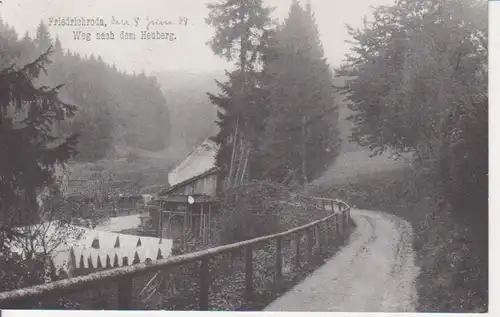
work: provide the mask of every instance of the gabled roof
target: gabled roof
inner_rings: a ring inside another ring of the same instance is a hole
[[[215,167],[215,156],[217,152],[217,145],[213,141],[206,139],[192,150],[193,151],[186,156],[168,175],[168,180],[171,186],[173,186],[191,179],[210,170]]]

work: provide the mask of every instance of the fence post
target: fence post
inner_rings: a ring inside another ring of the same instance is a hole
[[[276,238],[277,251],[276,258],[276,279],[279,280],[281,279],[282,275],[282,237],[280,236]]]
[[[344,233],[345,231],[345,230],[348,224],[347,213],[347,209],[344,209],[342,215],[343,213],[343,221]]]
[[[295,235],[296,242],[295,247],[295,265],[297,269],[300,268],[300,247],[301,233],[299,232],[298,231]]]
[[[342,235],[345,231],[345,219],[344,214],[345,216],[345,211],[346,210],[342,209],[339,215],[340,219],[340,234]]]
[[[250,298],[253,292],[253,259],[252,246],[248,244],[245,248],[245,294],[248,300],[248,298]]]
[[[208,304],[209,296],[209,258],[205,257],[201,259],[200,268],[200,295],[199,293],[200,298],[199,307],[201,311],[208,310],[209,302]]]
[[[119,280],[118,285],[118,310],[128,310],[132,309],[132,277],[124,277]]]
[[[334,201],[332,200],[330,201],[331,205],[332,213],[336,212],[335,211],[334,206]]]
[[[318,225],[314,227],[315,238],[315,242],[317,251],[318,258],[320,256],[321,252],[320,234],[320,224],[318,224]]]
[[[337,212],[334,217],[335,221],[335,230],[336,236],[339,236],[340,234],[339,215]]]
[[[335,232],[334,221],[334,217],[331,217],[327,223],[326,221],[327,229],[327,244],[329,245],[336,240],[334,236]]]
[[[311,228],[307,229],[307,259],[309,264],[311,265],[312,263],[313,258],[312,258],[313,240],[313,235],[311,229],[309,229]]]

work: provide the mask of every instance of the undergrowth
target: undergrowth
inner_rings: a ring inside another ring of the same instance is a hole
[[[313,235],[312,260],[307,262],[306,237],[304,232],[300,237],[300,266],[295,265],[295,235],[282,238],[282,274],[280,278],[276,273],[276,262],[277,254],[276,239],[252,247],[253,289],[251,296],[245,295],[245,258],[243,250],[219,255],[209,259],[209,310],[261,310],[310,274],[338,251],[343,246],[354,227],[349,228],[341,234],[335,233],[333,221],[329,221],[327,225],[321,224],[319,234],[319,244],[315,244],[317,236]],[[224,205],[219,206],[223,211],[214,215],[208,246],[200,240],[193,240],[183,246],[177,245],[173,250],[173,255],[187,253],[220,245],[284,231],[325,217],[329,212],[312,205],[304,200],[290,195],[286,188],[275,184],[259,182],[251,182],[234,191]],[[140,293],[155,273],[133,278],[133,307],[137,309],[162,310],[199,310],[200,262],[196,261],[161,271],[151,284],[158,284],[157,290],[150,298],[147,291]],[[104,286],[58,300],[44,303],[43,308],[90,309],[110,309],[117,306],[117,289],[113,282]]]

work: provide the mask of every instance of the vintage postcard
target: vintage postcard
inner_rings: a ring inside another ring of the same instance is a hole
[[[200,311],[417,312],[488,313],[488,0],[363,0],[347,1],[317,0],[86,0],[4,0],[0,2],[0,309]]]

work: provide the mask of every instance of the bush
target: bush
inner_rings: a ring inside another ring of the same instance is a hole
[[[475,213],[469,220],[479,219],[481,223],[476,229],[477,233],[487,232],[487,224],[488,184],[488,98],[476,103],[471,109],[457,110],[456,118],[448,122],[449,127],[446,137],[446,141],[442,149],[442,154],[440,164],[440,176],[443,181],[444,193],[453,206],[455,212],[462,216],[468,213]]]
[[[290,189],[282,185],[264,181],[253,181],[234,189],[227,193],[218,209],[220,212],[219,216],[214,218],[214,230],[220,239],[217,241],[221,244],[226,244],[250,239],[280,232],[326,217],[326,213],[321,210],[294,196]],[[293,205],[287,203],[293,201]]]
[[[227,193],[221,209],[221,240],[224,244],[229,243],[246,240],[282,231],[283,228],[280,222],[281,201],[287,200],[288,194],[286,190],[270,183],[254,181],[234,189]]]

